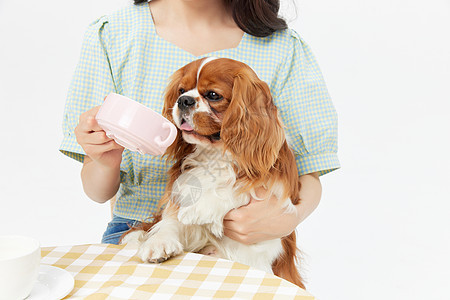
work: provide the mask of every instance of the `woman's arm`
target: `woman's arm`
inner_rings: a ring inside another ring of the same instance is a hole
[[[81,173],[81,177],[83,185],[83,189],[88,197],[98,203],[103,203],[107,201],[113,197],[117,192],[119,188],[120,184],[120,166],[111,168],[100,165],[95,161],[86,155]]]
[[[264,197],[267,192],[265,189],[261,188],[256,191],[257,197],[266,199],[264,201],[252,199],[248,205],[230,211],[224,218],[224,234],[230,238],[246,244],[251,244],[270,239],[280,238],[290,234],[295,228],[313,212],[318,205],[321,197],[322,189],[318,173],[317,172],[300,176],[301,187],[300,192],[300,196],[301,202],[292,210],[287,210],[281,206],[278,200],[274,195],[267,199]]]
[[[104,203],[113,197],[118,191],[120,184],[120,166],[122,158],[123,147],[119,145],[112,139],[107,137],[106,134],[96,121],[95,116],[99,109],[99,105],[81,115],[78,126],[75,129],[75,134],[78,142],[86,153],[81,174],[83,188],[88,197],[99,203]]]
[[[299,220],[297,225],[307,218],[318,206],[321,198],[322,192],[322,188],[318,172],[307,174],[299,177],[301,182],[300,197],[301,201],[296,207]]]

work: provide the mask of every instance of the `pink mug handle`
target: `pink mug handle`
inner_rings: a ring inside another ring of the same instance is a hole
[[[164,140],[162,140],[160,136],[158,136],[155,138],[155,142],[159,147],[164,148],[165,148],[171,145],[174,141],[177,134],[177,130],[175,126],[171,123],[169,122],[165,122],[167,123],[163,123],[162,126],[164,128],[169,128],[170,131],[168,137]]]

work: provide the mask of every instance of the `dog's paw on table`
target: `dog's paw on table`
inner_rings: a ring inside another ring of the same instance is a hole
[[[143,262],[156,263],[160,263],[172,257],[183,253],[183,247],[181,243],[175,239],[168,237],[164,237],[156,235],[150,237],[144,242],[139,246],[138,256]]]

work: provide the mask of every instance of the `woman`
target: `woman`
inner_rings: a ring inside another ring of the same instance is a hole
[[[301,202],[295,211],[287,212],[268,203],[277,201],[272,197],[262,201],[252,201],[246,206],[229,212],[224,218],[225,236],[248,244],[289,235],[317,206],[321,196],[321,185],[319,176],[339,168],[337,156],[337,117],[318,66],[309,48],[294,30],[288,29],[284,20],[278,17],[279,0],[154,0],[150,2],[135,0],[135,4],[102,18],[91,24],[86,33],[80,59],[67,98],[64,123],[64,137],[60,150],[67,155],[84,163],[81,174],[84,189],[87,195],[96,202],[103,203],[117,194],[113,217],[103,237],[102,242],[116,244],[128,226],[149,218],[164,190],[166,179],[166,171],[169,167],[161,157],[146,156],[126,150],[107,137],[94,118],[104,97],[112,91],[127,96],[161,112],[163,103],[162,95],[170,75],[185,64],[204,56],[226,57],[244,62],[252,67],[261,79],[268,83],[296,155],[302,189],[300,193]],[[261,187],[258,196],[263,196],[265,192]]]

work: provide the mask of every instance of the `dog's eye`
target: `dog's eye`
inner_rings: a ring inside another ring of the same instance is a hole
[[[182,87],[181,89],[180,87],[179,92],[180,95],[185,93],[185,91]]]
[[[218,101],[222,99],[223,97],[219,94],[213,91],[209,91],[203,96],[207,99],[211,101]]]

